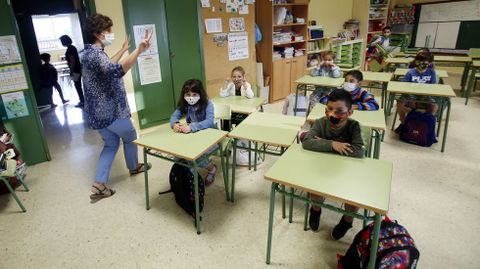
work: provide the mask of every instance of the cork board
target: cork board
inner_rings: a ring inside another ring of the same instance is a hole
[[[225,3],[220,3],[220,0],[210,0],[210,8],[201,8],[201,23],[203,39],[203,46],[205,66],[206,88],[208,95],[212,98],[219,95],[219,91],[223,84],[225,78],[230,76],[231,70],[237,66],[242,66],[246,72],[246,79],[252,86],[256,84],[256,62],[254,26],[255,20],[255,3],[248,4],[248,14],[243,15],[238,13],[227,13]],[[245,30],[248,34],[248,39],[249,55],[248,59],[229,61],[228,48],[228,41],[225,41],[223,46],[218,46],[214,39],[214,33],[206,33],[205,19],[222,18],[222,33],[226,34],[230,33],[229,22],[230,18],[237,18],[242,16],[245,21]]]

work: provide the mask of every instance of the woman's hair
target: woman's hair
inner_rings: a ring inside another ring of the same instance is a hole
[[[245,71],[243,67],[239,66],[238,66],[234,68],[233,68],[231,72],[231,76],[232,76],[234,72],[238,71],[239,72],[244,76],[245,76]]]
[[[88,43],[91,44],[95,43],[98,39],[94,36],[99,34],[113,26],[113,24],[112,20],[108,17],[101,14],[96,14],[92,16],[87,18],[85,26],[85,35]]]
[[[189,105],[185,99],[184,98],[184,97],[187,92],[191,92],[199,94],[200,98],[200,99],[197,104],[199,110],[204,110],[206,107],[208,103],[208,97],[203,85],[201,81],[197,79],[190,79],[185,82],[182,88],[181,94],[180,94],[177,106],[179,110],[183,113],[187,113],[187,108]]]
[[[64,45],[68,46],[71,45],[73,43],[72,39],[67,35],[63,35],[59,38],[63,46]]]

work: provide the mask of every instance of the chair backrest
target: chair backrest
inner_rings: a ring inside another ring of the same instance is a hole
[[[231,110],[230,105],[222,104],[214,104],[214,109],[215,119],[224,120],[230,120],[231,118]]]
[[[6,170],[5,170],[0,173],[0,176],[4,176],[9,177],[15,176],[16,164],[16,160],[11,159],[6,161]]]
[[[378,72],[382,70],[383,67],[382,66],[377,60],[373,59],[370,61],[369,62],[369,69],[374,72]]]

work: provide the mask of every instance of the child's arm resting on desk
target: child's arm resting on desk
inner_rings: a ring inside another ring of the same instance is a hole
[[[216,128],[216,124],[215,120],[214,109],[213,103],[209,100],[206,109],[206,115],[205,120],[197,122],[193,122],[189,124],[189,128],[190,127],[192,132],[197,132],[197,131],[209,128]]]
[[[353,128],[352,137],[351,147],[352,151],[349,155],[349,156],[358,158],[362,158],[365,157],[365,147],[364,142],[362,138],[362,134],[360,125],[358,122],[354,122],[352,128]]]
[[[174,124],[178,123],[183,115],[183,113],[177,108],[171,116],[170,119],[170,125],[172,129],[174,125]]]
[[[307,150],[322,152],[331,152],[333,151],[332,146],[332,142],[333,141],[320,138],[322,127],[320,120],[316,120],[313,125],[309,132],[306,135],[302,143],[303,148]]]

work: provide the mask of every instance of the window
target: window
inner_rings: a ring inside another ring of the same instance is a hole
[[[78,14],[76,13],[71,13],[69,14],[60,14],[51,16],[45,15],[32,16],[33,25],[40,53],[59,50],[63,50],[64,48],[61,44],[59,37],[63,35],[69,35],[73,41],[73,45],[79,50],[83,49],[83,41]]]

